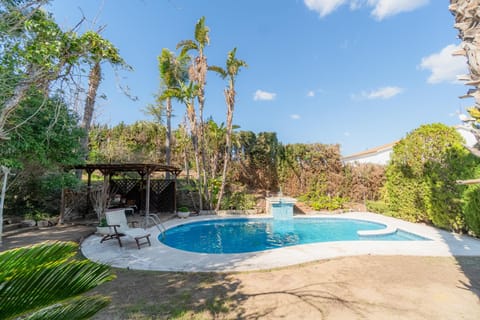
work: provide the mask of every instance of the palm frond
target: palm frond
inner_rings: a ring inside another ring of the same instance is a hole
[[[205,18],[203,15],[198,21],[195,27],[195,34],[194,32],[195,39],[200,45],[202,48],[209,44],[209,39],[208,35],[209,31],[209,28],[205,26]]]
[[[235,77],[239,72],[241,67],[248,67],[248,66],[245,61],[236,58],[236,52],[237,48],[233,48],[228,54],[227,57],[226,66],[228,73],[231,78]]]
[[[79,320],[89,318],[110,303],[110,299],[102,296],[91,296],[87,297],[81,297],[68,300],[42,309],[37,311],[25,318],[25,320],[42,320],[46,319],[53,320],[61,320],[65,319],[74,320]]]
[[[192,40],[183,40],[179,42],[176,47],[177,50],[181,48],[181,53],[179,54],[183,55],[187,54],[190,50],[198,50],[199,48],[197,44]]]
[[[228,75],[226,70],[221,67],[217,66],[210,66],[209,65],[208,70],[213,71],[219,74],[219,76],[223,79],[225,79]]]
[[[46,242],[38,245],[5,251],[0,254],[1,267],[0,272],[0,315],[4,318],[14,317],[80,294],[115,277],[109,273],[109,266],[97,264],[87,260],[77,261],[73,256],[76,252],[78,245],[72,242]]]
[[[78,245],[74,242],[61,242],[47,241],[42,243],[30,246],[21,247],[6,251],[0,253],[0,282],[4,281],[4,278],[20,272],[25,269],[30,269],[36,266],[46,264],[52,262],[58,262],[67,260],[73,257],[77,253]]]

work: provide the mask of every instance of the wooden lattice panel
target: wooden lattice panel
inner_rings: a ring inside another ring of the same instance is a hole
[[[121,180],[113,180],[112,183],[112,187],[117,188],[115,189],[119,191],[117,192],[123,194],[127,194],[136,187],[137,189],[140,183],[140,180],[132,179],[123,179]]]

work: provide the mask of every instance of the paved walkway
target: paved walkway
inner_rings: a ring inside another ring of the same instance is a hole
[[[111,265],[115,267],[142,270],[207,272],[214,271],[226,272],[269,269],[313,261],[343,256],[368,255],[400,255],[423,256],[480,256],[480,240],[469,237],[454,234],[421,224],[415,224],[384,216],[371,213],[359,212],[338,215],[334,217],[364,219],[386,224],[388,228],[398,228],[431,239],[431,241],[360,241],[328,242],[294,246],[260,252],[237,254],[205,254],[182,251],[166,246],[157,240],[159,233],[155,227],[148,230],[152,235],[152,246],[138,250],[133,239],[121,241],[125,244],[121,249],[116,241],[107,241],[100,244],[100,235],[92,235],[83,242],[81,248],[84,255],[91,260]],[[164,223],[168,229],[180,224],[196,221],[214,219],[225,219],[229,217],[207,216],[199,216],[186,219],[173,219]]]

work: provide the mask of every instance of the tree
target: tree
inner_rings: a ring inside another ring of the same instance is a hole
[[[163,96],[165,98],[169,97],[174,98],[185,104],[190,134],[195,158],[199,198],[199,209],[203,210],[203,191],[207,185],[202,181],[202,177],[200,173],[201,168],[200,163],[200,150],[198,140],[198,126],[195,107],[194,104],[194,100],[198,91],[197,87],[192,81],[189,84],[181,83],[179,88],[171,88],[164,91]]]
[[[101,63],[106,61],[115,66],[121,66],[125,68],[130,68],[121,57],[117,48],[110,42],[100,36],[97,32],[92,31],[88,31],[79,39],[87,52],[86,61],[92,65],[89,75],[88,88],[81,127],[85,130],[85,135],[81,142],[82,147],[85,153],[85,157],[88,158],[88,136],[92,122],[96,97],[99,86],[102,78],[101,71]]]
[[[86,260],[78,260],[76,257],[78,249],[78,245],[72,242],[45,242],[33,246],[14,249],[6,251],[0,253],[0,298],[2,302],[0,306],[0,313],[3,319],[84,319],[90,317],[108,304],[110,299],[99,295],[91,296],[79,296],[83,293],[115,277],[109,273],[110,266],[97,264]]]
[[[63,32],[50,15],[39,9],[40,5],[47,3],[47,1],[24,0],[17,1],[1,1],[0,6],[0,37],[2,44],[2,49],[0,53],[0,73],[2,77],[0,100],[0,141],[8,139],[8,132],[4,129],[8,121],[32,87],[46,93],[52,82],[64,79],[69,75],[74,65],[78,64],[80,57],[85,53],[77,36],[73,31]]]
[[[193,59],[189,69],[189,78],[195,85],[194,87],[196,91],[194,94],[199,104],[199,125],[196,126],[194,134],[199,145],[198,151],[203,150],[200,154],[202,167],[197,167],[197,170],[203,174],[203,181],[202,183],[205,194],[204,195],[208,204],[211,205],[207,187],[208,181],[206,163],[204,125],[204,119],[203,114],[205,102],[205,93],[206,77],[208,69],[207,59],[204,53],[204,49],[209,43],[209,29],[205,24],[205,17],[201,17],[195,25],[194,40],[186,40],[180,41],[177,45],[177,49],[181,49],[181,55],[187,54],[189,51],[193,50],[197,51],[197,56]],[[199,209],[203,209],[201,205]]]
[[[166,90],[170,90],[181,87],[181,83],[185,83],[188,79],[188,74],[187,65],[190,59],[190,57],[184,52],[177,58],[172,52],[165,48],[164,48],[158,58],[159,70],[162,82],[161,86]],[[166,162],[167,166],[171,164],[171,143],[172,133],[171,128],[172,106],[172,98],[168,95],[163,98],[159,96],[159,104],[158,109],[162,108],[161,102],[165,101],[165,105],[167,133],[165,142]]]
[[[77,164],[82,158],[79,141],[82,136],[82,131],[78,126],[78,116],[69,109],[64,101],[58,95],[47,99],[42,92],[30,90],[15,112],[8,120],[5,126],[6,130],[17,128],[10,133],[11,139],[3,141],[0,151],[0,165],[10,168],[15,175],[10,184],[7,200],[9,213],[18,214],[31,213],[36,210],[46,213],[56,213],[58,209],[58,201],[62,187],[72,186],[75,180],[73,176],[63,171],[63,166]],[[29,121],[29,125],[18,125],[31,115],[36,115]]]
[[[210,67],[209,69],[216,72],[224,79],[228,78],[228,87],[224,91],[225,99],[227,107],[226,136],[225,134],[226,146],[224,154],[224,158],[221,185],[216,206],[216,210],[219,210],[224,192],[228,167],[228,165],[231,155],[232,142],[231,142],[233,123],[233,118],[235,103],[235,81],[241,67],[248,67],[245,61],[237,59],[235,55],[237,49],[235,48],[228,53],[225,69],[215,66]]]
[[[463,218],[461,200],[463,191],[465,187],[457,185],[456,181],[473,175],[477,161],[462,145],[463,139],[455,129],[441,124],[422,125],[411,133],[394,146],[392,157],[386,171],[385,198],[389,210],[400,218],[416,222],[420,221],[429,222],[438,227],[457,231],[461,231],[465,227]]]

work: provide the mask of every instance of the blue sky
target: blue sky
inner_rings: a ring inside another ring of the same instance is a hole
[[[467,73],[465,58],[451,56],[451,52],[459,43],[453,17],[448,10],[449,1],[443,0],[188,0],[55,0],[48,7],[63,28],[73,27],[83,14],[86,18],[84,27],[94,29],[105,26],[102,35],[118,47],[121,54],[134,71],[114,73],[108,64],[104,65],[104,78],[100,90],[108,99],[98,101],[96,121],[113,125],[123,121],[127,123],[149,118],[141,110],[153,102],[159,87],[157,57],[163,48],[174,50],[179,40],[192,39],[195,22],[205,15],[211,42],[206,51],[209,64],[223,66],[229,50],[237,46],[237,57],[248,62],[248,68],[241,71],[236,83],[237,94],[234,121],[242,129],[256,132],[275,131],[281,143],[339,143],[344,156],[398,140],[422,124],[440,122],[450,125],[459,124],[457,112],[463,112],[473,101],[457,99],[467,91],[467,87],[455,80],[456,75]],[[207,96],[205,114],[220,122],[225,122],[224,81],[211,72],[207,78]],[[175,105],[175,124],[182,120],[184,112],[183,105]],[[120,91],[119,86],[127,87],[138,100],[133,102]]]

